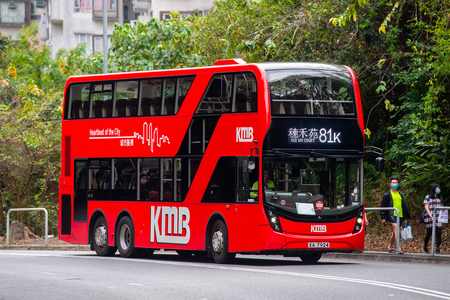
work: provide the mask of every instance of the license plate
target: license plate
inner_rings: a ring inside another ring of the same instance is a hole
[[[328,248],[330,247],[329,242],[309,242],[308,244],[308,248]]]

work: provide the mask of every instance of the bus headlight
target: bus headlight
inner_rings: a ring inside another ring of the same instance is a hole
[[[364,211],[362,207],[359,211],[358,211],[356,220],[355,225],[353,232],[354,233],[356,233],[360,231],[363,225],[363,223]]]
[[[282,232],[281,224],[280,223],[277,213],[271,209],[266,207],[266,214],[268,218],[269,222],[270,226],[271,224],[272,229],[278,232]]]

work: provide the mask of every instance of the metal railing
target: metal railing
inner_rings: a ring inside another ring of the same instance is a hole
[[[365,208],[365,211],[388,211],[392,210],[396,211],[397,215],[396,214],[397,227],[397,231],[396,250],[396,254],[400,254],[400,230],[401,224],[399,224],[400,222],[399,211],[397,208],[393,207],[381,207],[377,208]]]
[[[433,215],[432,233],[432,239],[431,252],[431,256],[434,256],[435,244],[435,240],[436,222],[436,211],[439,210],[450,210],[450,207],[436,207],[433,211],[432,215]]]
[[[6,245],[9,246],[9,223],[10,213],[14,211],[44,211],[45,213],[45,246],[48,246],[48,213],[46,209],[44,208],[12,208],[8,210],[7,217],[7,236]]]

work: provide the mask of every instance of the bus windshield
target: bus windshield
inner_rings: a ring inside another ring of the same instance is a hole
[[[272,110],[272,115],[326,115],[355,116],[354,95],[350,73],[343,67],[325,70],[315,69],[272,70],[267,72],[268,76]]]
[[[271,157],[264,160],[265,185],[263,185],[265,202],[281,211],[300,217],[331,216],[346,212],[362,204],[361,193],[361,176],[362,160],[351,158],[313,158]]]

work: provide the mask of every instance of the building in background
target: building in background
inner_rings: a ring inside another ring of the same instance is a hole
[[[86,43],[86,50],[88,54],[103,51],[103,0],[0,0],[0,33],[12,36],[13,40],[17,39],[17,35],[23,25],[29,25],[35,21],[40,27],[41,39],[46,41],[47,45],[51,47],[53,58],[60,48],[73,48],[82,42]],[[107,34],[109,39],[114,29],[114,23],[130,23],[135,24],[139,21],[148,22],[151,18],[168,19],[171,10],[176,10],[183,16],[191,15],[195,13],[205,14],[209,13],[215,0],[107,0]]]

